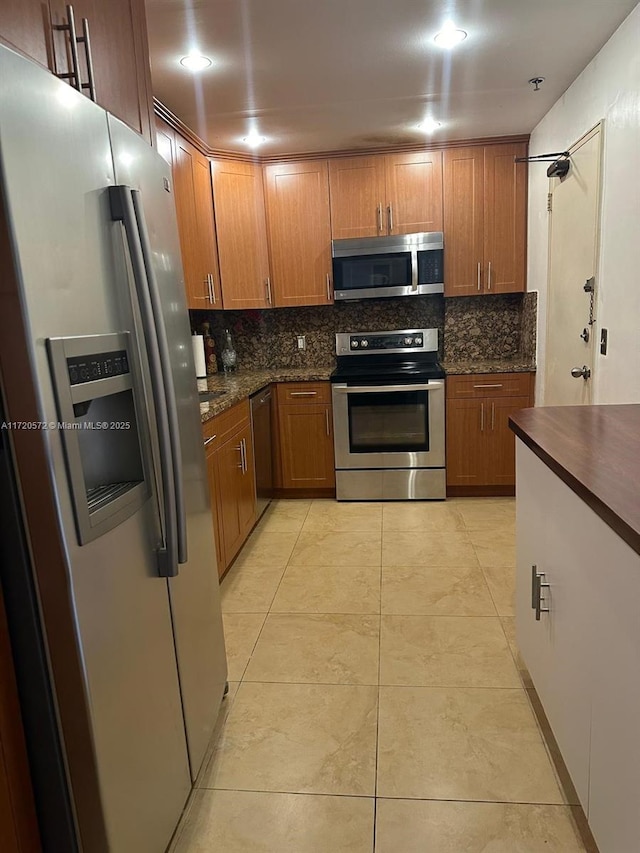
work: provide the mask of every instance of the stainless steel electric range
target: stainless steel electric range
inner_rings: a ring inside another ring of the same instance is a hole
[[[336,477],[336,496],[338,500],[411,500],[442,499],[446,497],[445,453],[445,409],[444,372],[438,360],[438,329],[413,329],[409,330],[336,334],[337,369],[331,375],[332,389]]]

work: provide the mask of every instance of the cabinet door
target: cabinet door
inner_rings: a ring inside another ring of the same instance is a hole
[[[386,193],[384,163],[384,154],[352,158],[337,158],[329,161],[330,200],[331,210],[331,231],[333,239],[340,239],[379,236],[388,232],[385,217]]]
[[[598,637],[596,646],[609,636],[608,627],[593,618],[600,598],[594,585],[602,565],[594,561],[594,547],[591,537],[599,518],[528,448],[518,441],[518,461],[516,607],[516,627],[518,644],[585,812],[589,815],[589,761],[591,732],[592,650],[595,629]],[[532,607],[531,568],[534,564],[550,587],[543,590],[545,612],[536,620]],[[523,542],[528,542],[527,551],[522,546]]]
[[[215,451],[216,463],[216,493],[219,523],[221,532],[225,566],[228,566],[240,548],[244,540],[244,530],[240,515],[240,500],[242,469],[242,449],[239,435],[235,435]]]
[[[51,67],[49,52],[50,36],[49,13],[47,5],[40,0],[3,0],[0,4],[0,41],[6,44],[47,68]]]
[[[515,158],[526,156],[527,150],[526,143],[488,146],[484,150],[484,236],[485,292],[497,293],[525,291],[526,222],[526,163],[515,163]]]
[[[210,307],[208,285],[201,268],[201,252],[199,240],[199,225],[196,210],[195,166],[196,150],[179,135],[175,134],[174,156],[175,160],[173,176],[176,210],[187,296],[187,306],[192,309]]]
[[[448,485],[484,485],[486,481],[486,437],[488,409],[486,400],[453,399],[446,402],[446,472]]]
[[[222,293],[220,285],[219,269],[214,219],[210,164],[208,158],[195,149],[193,160],[193,175],[199,255],[199,277],[202,282],[205,293],[205,301],[209,296],[209,301],[206,307],[210,309],[222,309]],[[210,291],[206,284],[208,277],[210,277],[211,285]]]
[[[265,168],[265,179],[268,225],[273,290],[276,306],[321,305],[332,302],[331,279],[331,237],[329,203],[328,167],[327,161],[307,161],[309,162],[270,165]]]
[[[214,530],[218,576],[220,577],[226,568],[223,551],[222,538],[218,514],[218,503],[216,499],[217,486],[216,465],[216,454],[214,449],[205,451],[208,484],[210,494],[212,518]]]
[[[508,422],[509,417],[513,412],[531,405],[528,397],[512,398],[502,398],[499,397],[485,400],[485,422],[486,442],[485,451],[487,463],[485,485],[515,485],[515,434],[510,430]]]
[[[442,151],[426,151],[386,155],[387,221],[389,234],[403,234],[443,230],[443,194]]]
[[[286,489],[297,488],[333,488],[335,484],[335,471],[331,407],[325,404],[287,404],[279,408],[280,442],[282,465],[282,487]]]
[[[445,295],[477,295],[483,291],[483,238],[484,232],[483,215],[484,159],[482,146],[469,148],[449,149],[444,152],[444,251]]]
[[[109,0],[108,4],[100,0],[76,0],[73,4],[78,35],[82,33],[81,18],[87,18],[89,23],[97,103],[151,141],[151,133],[153,110],[149,58],[144,0]],[[56,32],[54,36],[56,71],[68,73],[68,33]],[[53,24],[66,23],[66,3],[62,0],[50,0]],[[85,83],[88,79],[84,47],[80,43],[79,50],[81,77]]]
[[[256,308],[269,307],[268,292],[268,281],[269,274],[263,187],[261,166],[235,161],[213,160],[211,164],[213,181],[213,191],[223,303],[225,309]]]

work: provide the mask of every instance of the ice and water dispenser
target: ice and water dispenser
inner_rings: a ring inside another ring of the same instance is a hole
[[[59,420],[56,426],[61,432],[79,542],[85,544],[121,523],[138,509],[150,495],[148,467],[145,452],[148,443],[143,440],[146,424],[144,409],[139,395],[140,379],[134,364],[129,332],[124,333],[48,339],[47,344],[57,403]]]

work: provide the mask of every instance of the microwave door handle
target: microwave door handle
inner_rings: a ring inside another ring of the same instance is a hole
[[[411,252],[411,285],[414,290],[418,290],[419,281],[419,277],[418,250],[414,248]]]
[[[359,394],[404,391],[436,391],[444,388],[444,383],[439,381],[426,383],[416,384],[361,386],[350,386],[339,384],[334,384],[332,389],[336,392],[342,394],[349,394],[354,393]]]
[[[112,219],[123,223],[131,263],[142,322],[156,412],[162,488],[162,514],[163,540],[156,552],[158,572],[161,577],[175,576],[178,572],[177,517],[175,478],[171,457],[170,429],[165,387],[162,374],[162,367],[150,295],[147,283],[144,259],[138,230],[131,189],[125,186],[114,186],[109,188],[109,194]]]

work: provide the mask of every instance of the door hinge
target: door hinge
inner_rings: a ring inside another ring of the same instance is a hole
[[[547,210],[548,212],[552,212],[552,193],[548,193],[547,196]]]

